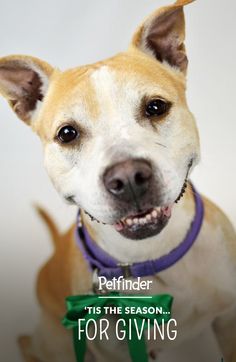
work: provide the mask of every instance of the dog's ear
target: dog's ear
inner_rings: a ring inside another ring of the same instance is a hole
[[[146,53],[154,57],[159,61],[163,63],[167,63],[171,66],[179,70],[184,73],[186,73],[188,61],[186,55],[184,42],[185,38],[185,21],[184,17],[183,6],[195,1],[193,0],[178,0],[172,5],[160,8],[145,20],[143,24],[138,28],[133,38],[131,46],[137,48]]]
[[[28,124],[30,125],[34,119],[41,105],[48,88],[50,78],[53,72],[53,68],[45,62],[33,57],[25,56],[10,56],[6,57],[0,58],[0,93],[6,98],[18,117]]]

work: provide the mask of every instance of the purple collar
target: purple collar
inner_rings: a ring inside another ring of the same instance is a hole
[[[80,214],[78,214],[78,227],[76,231],[76,241],[90,267],[91,271],[97,270],[98,276],[104,276],[108,279],[117,278],[121,276],[128,277],[142,277],[156,274],[170,267],[180,260],[188,251],[196,240],[201,228],[204,214],[204,209],[203,202],[200,195],[191,184],[195,202],[195,215],[190,228],[182,242],[168,254],[164,255],[157,259],[149,260],[142,262],[138,262],[130,264],[120,263],[108,254],[102,249],[92,240],[85,227],[81,223],[80,218]]]

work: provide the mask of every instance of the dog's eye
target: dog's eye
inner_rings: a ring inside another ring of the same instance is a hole
[[[169,108],[169,103],[161,99],[155,99],[146,104],[146,115],[149,117],[156,116],[160,116],[167,112]]]
[[[78,135],[78,133],[76,129],[72,126],[71,125],[68,125],[64,126],[59,130],[57,138],[63,143],[69,143],[73,141]]]

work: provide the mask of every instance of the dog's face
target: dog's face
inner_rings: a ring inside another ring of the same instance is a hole
[[[142,54],[120,54],[114,58],[97,65],[86,68],[81,68],[57,75],[54,80],[44,109],[37,125],[37,129],[43,141],[45,150],[45,165],[56,188],[63,197],[77,204],[98,221],[114,225],[119,232],[131,238],[141,238],[158,232],[168,222],[171,207],[180,194],[192,164],[196,162],[198,155],[198,140],[193,118],[187,107],[184,94],[184,84],[181,77],[175,76],[151,58],[143,59]],[[161,210],[154,208],[162,206]]]
[[[13,56],[0,60],[0,88],[18,115],[32,126],[41,138],[45,153],[45,166],[58,192],[68,201],[78,205],[93,218],[100,222],[113,225],[117,232],[131,239],[142,239],[159,233],[167,223],[171,215],[171,209],[182,193],[187,177],[199,158],[199,146],[198,135],[193,117],[187,106],[185,96],[185,75],[187,63],[183,42],[184,34],[183,2],[161,9],[150,17],[136,32],[129,50],[103,62],[62,72],[55,70],[45,63],[33,58]]]

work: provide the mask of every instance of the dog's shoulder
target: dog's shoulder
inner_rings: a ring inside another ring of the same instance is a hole
[[[210,200],[204,196],[203,195],[204,209],[204,216],[205,222],[206,222],[214,227],[220,226],[227,240],[234,240],[235,242],[235,247],[236,245],[236,239],[235,241],[236,236],[234,228],[228,217],[225,214],[219,207]]]
[[[226,248],[227,254],[234,260],[236,266],[236,233],[233,225],[229,219],[221,209],[211,201],[203,195],[204,209],[204,230],[208,230],[210,238],[214,240],[215,232],[217,235],[221,240],[220,240],[222,247]]]

